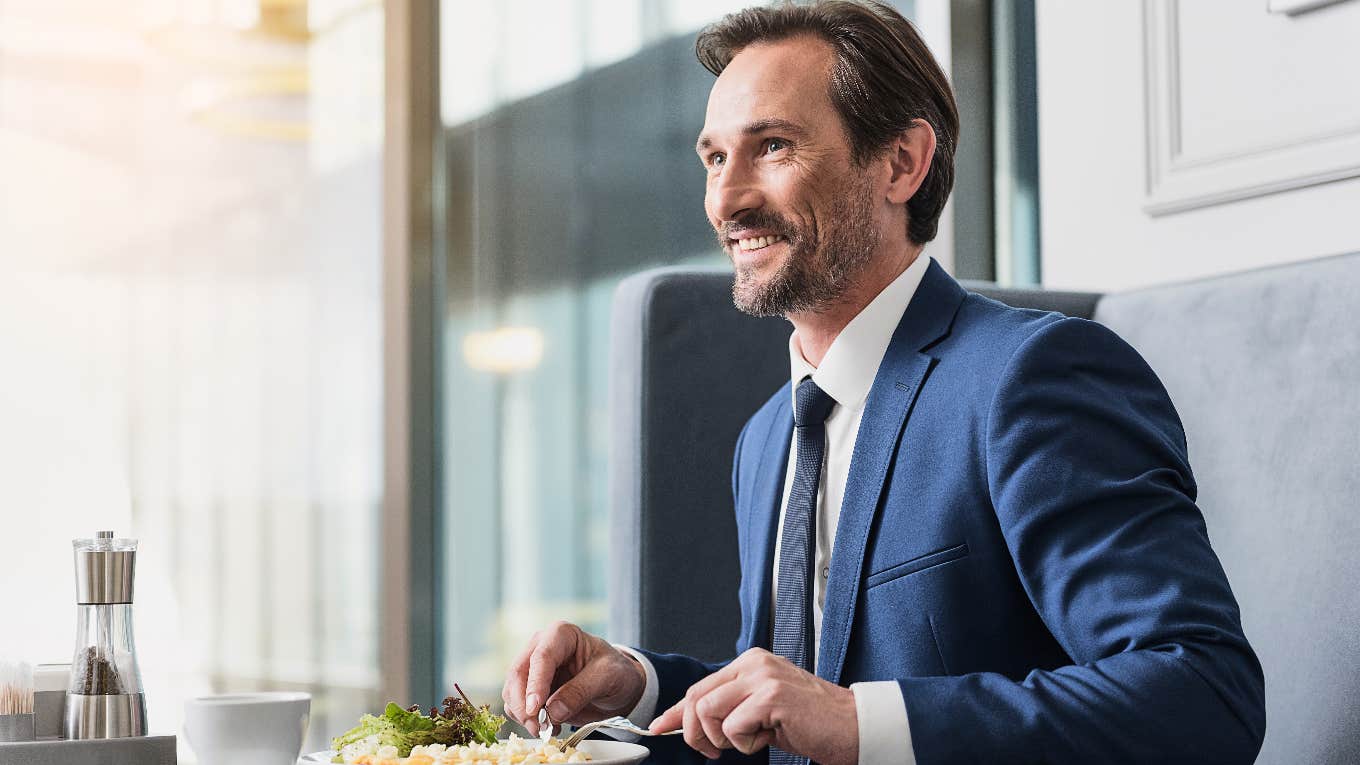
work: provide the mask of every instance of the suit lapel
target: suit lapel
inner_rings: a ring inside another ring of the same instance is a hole
[[[754,589],[751,595],[754,605],[754,618],[748,623],[753,632],[746,636],[745,646],[770,648],[774,546],[792,437],[793,421],[789,385],[781,390],[779,405],[765,439],[752,502],[748,509],[748,537],[751,541],[751,554],[756,556],[750,571],[755,573]]]
[[[887,473],[896,454],[903,427],[936,359],[924,350],[948,333],[965,292],[937,263],[932,261],[897,327],[870,389],[854,448],[833,550],[822,621],[818,675],[834,683],[839,682],[859,594],[863,560]],[[764,588],[767,613],[769,587]],[[767,558],[765,568],[767,577],[771,561]]]

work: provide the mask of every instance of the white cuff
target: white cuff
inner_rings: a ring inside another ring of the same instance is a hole
[[[858,765],[916,765],[902,689],[896,681],[857,682],[850,686],[855,698],[858,734]]]
[[[614,647],[630,656],[639,662],[643,668],[646,676],[646,681],[642,695],[638,703],[626,716],[633,724],[646,728],[656,716],[656,708],[659,698],[659,680],[654,666],[646,656],[625,645],[615,644]],[[605,734],[617,740],[633,743],[642,737],[637,734],[613,730],[603,730]]]

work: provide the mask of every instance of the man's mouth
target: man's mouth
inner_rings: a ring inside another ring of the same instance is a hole
[[[769,236],[763,236],[735,239],[738,248],[743,251],[752,251],[762,249],[785,239],[782,235],[771,235]]]

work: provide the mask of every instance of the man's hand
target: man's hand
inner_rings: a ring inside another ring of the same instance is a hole
[[[646,673],[638,662],[600,638],[589,634],[574,625],[560,621],[534,635],[510,667],[502,695],[507,715],[526,727],[534,735],[538,734],[537,714],[545,705],[554,723],[568,722],[575,725],[626,713],[638,704],[646,684]]]
[[[663,733],[683,726],[686,743],[710,759],[718,757],[721,749],[735,748],[748,755],[770,744],[826,765],[854,765],[858,757],[858,722],[853,691],[821,679],[764,650],[754,647],[719,671],[693,685],[682,700],[653,721],[650,730]]]

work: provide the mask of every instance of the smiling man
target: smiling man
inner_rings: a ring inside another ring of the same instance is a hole
[[[573,724],[621,713],[655,731],[683,728],[685,748],[649,739],[656,760],[693,756],[776,763],[1252,763],[1265,726],[1262,670],[1242,632],[1238,609],[1198,511],[1182,426],[1162,385],[1135,351],[1097,323],[1010,308],[965,291],[924,253],[950,190],[958,118],[947,80],[910,23],[877,3],[818,2],[745,10],[701,32],[696,47],[701,62],[717,76],[696,150],[707,171],[706,213],[735,268],[734,301],[742,311],[788,318],[791,379],[749,420],[736,445],[732,479],[741,557],[741,631],[734,660],[716,665],[617,646],[561,622],[534,636],[511,667],[503,694],[508,714],[536,731],[539,711]]]

